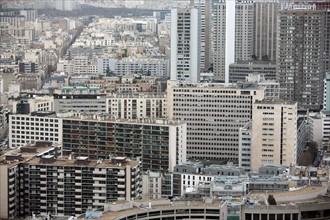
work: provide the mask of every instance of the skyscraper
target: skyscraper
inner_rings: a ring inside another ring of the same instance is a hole
[[[214,49],[213,53],[214,75],[214,80],[229,83],[229,65],[239,60],[248,60],[252,58],[253,52],[253,32],[254,10],[253,1],[227,0],[220,0],[218,4],[215,5],[214,18]]]
[[[255,31],[254,36],[254,54],[256,59],[263,60],[276,60],[276,50],[277,28],[277,23],[278,3],[273,1],[274,2],[268,1],[270,2],[255,2],[254,8],[255,12],[254,17],[254,27]]]
[[[199,81],[200,71],[200,32],[199,9],[191,7],[185,8],[177,8],[171,10],[171,71],[170,76],[171,80],[186,81],[195,82]]]
[[[307,5],[293,5],[288,9],[279,11],[278,44],[277,58],[278,70],[277,77],[281,87],[280,94],[281,98],[298,102],[298,108],[311,109],[319,110],[323,102],[323,90],[324,68],[324,11],[319,10],[315,10],[315,6]]]
[[[191,5],[199,9],[200,13],[200,40],[201,44],[200,45],[201,49],[200,54],[201,54],[200,59],[200,67],[203,72],[203,70],[205,71],[210,67],[212,54],[211,51],[211,38],[212,40],[211,31],[211,26],[212,18],[211,20],[212,10],[212,0],[191,0]]]

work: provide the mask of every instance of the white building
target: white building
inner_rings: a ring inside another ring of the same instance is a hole
[[[62,119],[55,117],[55,112],[35,112],[30,115],[21,114],[11,115],[9,117],[9,147],[18,147],[36,141],[49,141],[58,144],[62,144],[62,131],[63,133],[62,124]]]
[[[138,95],[130,94],[126,94],[120,95],[114,94],[108,97],[107,96],[106,108],[108,113],[116,118],[121,119],[126,119],[149,118],[165,118],[167,114],[167,109],[166,107],[167,99],[165,94],[160,95],[136,94]]]
[[[187,81],[194,82],[198,82],[200,77],[199,75],[200,69],[200,31],[199,10],[196,8],[177,8],[171,10],[171,67],[170,76],[171,80]]]

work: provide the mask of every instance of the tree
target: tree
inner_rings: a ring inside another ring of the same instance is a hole
[[[276,201],[273,195],[270,194],[268,197],[267,202],[268,200],[269,205],[277,205]]]
[[[269,59],[268,55],[263,55],[262,58],[263,61],[268,61]]]
[[[257,56],[255,55],[253,55],[251,56],[253,60],[257,60]]]

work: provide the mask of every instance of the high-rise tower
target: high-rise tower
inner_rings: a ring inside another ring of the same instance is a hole
[[[170,75],[171,80],[187,81],[194,82],[198,82],[200,77],[200,32],[199,9],[192,7],[188,7],[186,8],[177,8],[171,10],[171,71]]]
[[[214,12],[214,49],[213,53],[214,77],[215,81],[229,82],[229,65],[239,60],[250,60],[253,54],[253,32],[254,10],[253,1],[227,0],[221,0],[215,5]]]
[[[324,11],[319,10],[315,10],[315,6],[307,5],[293,5],[289,8],[279,12],[278,43],[277,58],[278,70],[277,77],[281,87],[280,94],[281,98],[298,102],[299,109],[310,109],[319,110],[323,103],[323,90],[324,68],[324,52],[325,48],[324,41]]]

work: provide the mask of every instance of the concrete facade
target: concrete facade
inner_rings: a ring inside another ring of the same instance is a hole
[[[252,136],[251,159],[251,170],[257,171],[263,164],[276,164],[288,166],[292,166],[296,165],[297,157],[297,103],[280,100],[265,100],[256,102],[253,106],[252,127]]]

